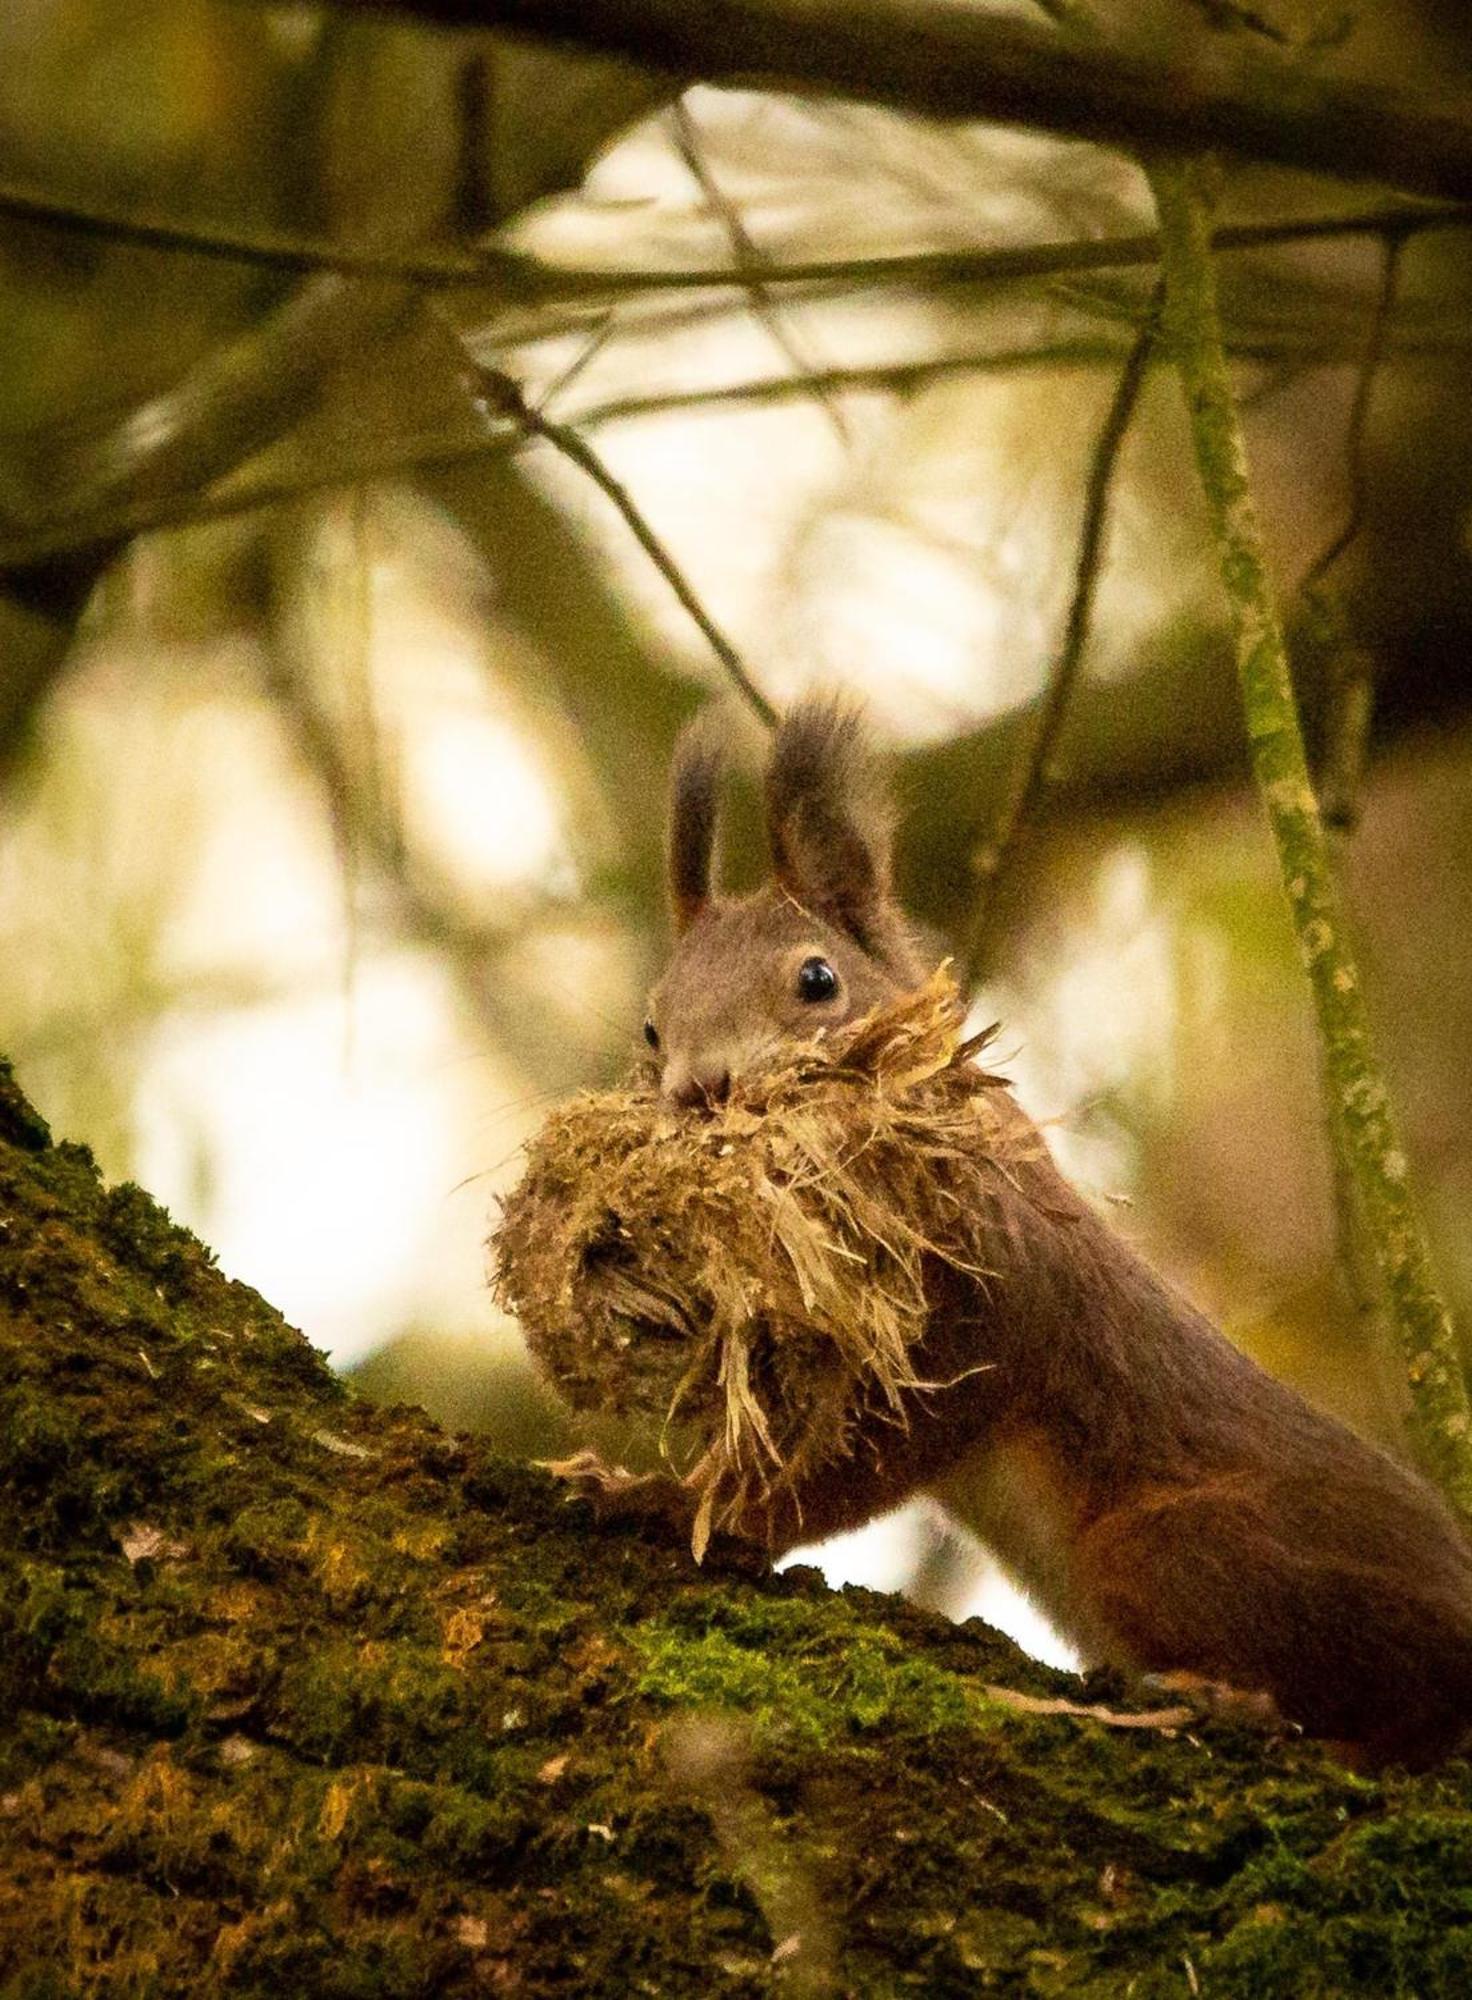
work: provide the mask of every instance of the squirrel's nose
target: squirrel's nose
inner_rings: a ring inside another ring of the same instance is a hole
[[[667,1098],[683,1106],[708,1105],[725,1102],[730,1093],[730,1068],[724,1060],[713,1059],[691,1063],[673,1060],[666,1065],[661,1082],[662,1092]]]

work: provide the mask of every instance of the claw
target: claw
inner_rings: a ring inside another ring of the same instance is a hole
[[[1169,1694],[1192,1708],[1200,1719],[1275,1734],[1299,1733],[1299,1726],[1288,1722],[1281,1714],[1272,1696],[1266,1690],[1244,1689],[1185,1670],[1139,1675],[1140,1684],[1152,1691]]]
[[[537,1468],[548,1472],[552,1477],[576,1488],[599,1492],[630,1482],[634,1476],[621,1466],[610,1466],[595,1449],[583,1449],[564,1459],[532,1461]]]
[[[564,1459],[534,1461],[539,1467],[571,1488],[570,1496],[590,1499],[600,1518],[639,1516],[660,1518],[688,1531],[693,1503],[684,1486],[668,1473],[636,1474],[621,1466],[608,1464],[596,1450],[584,1449]]]

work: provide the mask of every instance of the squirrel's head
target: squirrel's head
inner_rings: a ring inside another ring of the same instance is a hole
[[[766,810],[774,879],[752,894],[729,898],[713,889],[713,861],[722,758],[717,736],[703,719],[686,729],[673,768],[669,842],[670,877],[676,941],[669,965],[651,994],[645,1035],[660,1065],[663,1093],[682,1104],[722,1100],[733,1076],[758,1068],[782,1045],[848,1021],[919,983],[924,971],[891,885],[891,816],[856,709],[831,700],[809,700],[792,709],[776,730],[766,771]]]

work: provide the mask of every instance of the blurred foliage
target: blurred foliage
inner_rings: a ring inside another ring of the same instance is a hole
[[[760,736],[609,492],[627,500],[775,703],[817,679],[864,692],[895,752],[905,895],[940,946],[962,936],[1064,626],[1092,442],[1154,283],[1149,262],[996,276],[985,257],[1148,230],[1143,178],[1095,147],[772,96],[688,90],[609,61],[303,5],[206,0],[23,0],[0,19],[0,853],[0,1037],[48,1113],[155,1187],[345,1358],[401,1335],[364,1379],[540,1449],[546,1420],[478,1291],[484,1212],[543,1103],[623,1062],[663,940],[661,791],[680,723],[715,692],[748,754]],[[993,978],[977,1007],[1003,1016],[1025,1094],[1089,1184],[1134,1202],[1126,1225],[1272,1364],[1387,1437],[1396,1431],[1368,1331],[1337,1278],[1308,1013],[1261,830],[1241,795],[1241,724],[1176,396],[1150,380],[1115,474],[1092,636],[1037,828],[998,887]],[[1447,1277],[1464,1318],[1470,1308],[1472,865],[1466,231],[1408,234],[1364,437],[1364,509],[1332,580],[1375,667],[1376,755],[1348,868],[1375,999]],[[1333,665],[1292,591],[1349,506],[1346,434],[1380,277],[1374,230],[1223,253],[1223,296],[1262,501],[1295,624],[1303,705],[1322,741]],[[1460,11],[1399,0],[1337,32],[1338,9],[1096,5],[1100,33],[1270,41],[1279,60],[1419,85],[1470,50]],[[1395,212],[1384,195],[1238,165],[1226,188],[1229,225]],[[487,395],[499,376],[597,451],[602,490]],[[750,783],[734,797],[727,861],[737,879],[761,865]]]

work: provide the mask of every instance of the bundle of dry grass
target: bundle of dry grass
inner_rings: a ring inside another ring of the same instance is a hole
[[[990,1034],[963,1039],[960,996],[943,969],[914,994],[786,1054],[772,1071],[738,1084],[729,1102],[703,1114],[670,1110],[646,1073],[622,1090],[580,1097],[552,1115],[530,1147],[528,1167],[492,1238],[498,1299],[519,1317],[534,1355],[575,1407],[655,1412],[698,1440],[685,1476],[698,1496],[696,1555],[710,1533],[847,1451],[856,1416],[877,1399],[901,1422],[905,1392],[927,1387],[913,1364],[929,1315],[928,1281],[938,1261],[985,1277],[997,1182],[1019,1145],[1037,1145],[992,1076],[972,1062]]]

